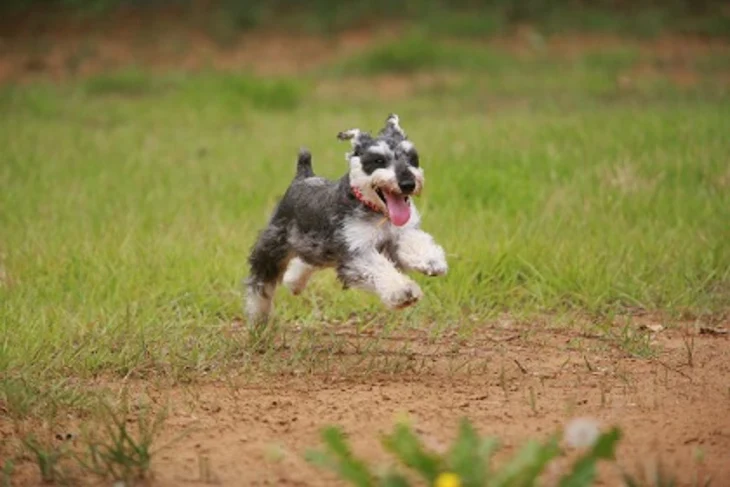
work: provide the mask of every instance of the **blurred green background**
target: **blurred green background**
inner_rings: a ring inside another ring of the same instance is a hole
[[[461,0],[453,1],[431,0],[374,0],[370,2],[323,0],[305,2],[290,0],[222,0],[214,1],[176,0],[4,0],[3,5],[6,12],[38,11],[46,9],[84,15],[105,15],[117,9],[167,9],[190,14],[200,21],[210,21],[215,29],[238,30],[265,26],[312,32],[327,33],[349,28],[407,21],[418,25],[434,33],[464,36],[478,36],[498,34],[524,24],[538,25],[541,32],[550,33],[568,30],[615,32],[648,35],[669,31],[710,35],[727,35],[730,31],[730,23],[727,2],[719,0],[593,0]]]

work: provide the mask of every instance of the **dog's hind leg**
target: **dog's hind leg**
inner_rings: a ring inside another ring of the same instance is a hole
[[[245,306],[250,326],[257,327],[266,324],[273,309],[273,299],[276,288],[282,276],[291,257],[291,253],[287,240],[285,228],[272,224],[261,233],[249,256],[250,273],[245,283],[246,287],[246,301]]]
[[[283,284],[289,289],[293,295],[298,295],[303,291],[312,275],[316,272],[317,268],[305,262],[300,257],[295,257],[290,261],[287,269],[283,277]]]

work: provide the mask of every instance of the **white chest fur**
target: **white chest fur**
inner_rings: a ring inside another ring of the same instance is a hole
[[[352,251],[356,253],[362,253],[371,249],[380,248],[384,244],[390,241],[398,240],[402,233],[409,230],[418,228],[420,223],[420,215],[412,201],[410,201],[411,211],[411,216],[408,222],[402,227],[398,227],[394,225],[384,217],[385,220],[371,219],[353,219],[345,222],[343,230],[344,237],[348,247]]]

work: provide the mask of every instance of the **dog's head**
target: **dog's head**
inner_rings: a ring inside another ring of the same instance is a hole
[[[384,127],[375,138],[357,128],[338,133],[339,140],[350,140],[353,149],[346,156],[350,166],[350,185],[361,194],[363,199],[371,206],[386,214],[395,225],[400,226],[404,225],[409,221],[411,213],[410,197],[420,193],[424,182],[423,171],[420,167],[418,153],[399,124],[399,117],[395,114],[390,114]]]

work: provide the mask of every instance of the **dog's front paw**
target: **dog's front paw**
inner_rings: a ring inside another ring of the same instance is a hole
[[[412,270],[413,269],[427,276],[440,276],[445,275],[448,271],[448,266],[443,248],[437,245],[433,245],[429,246],[426,246],[413,260]]]
[[[388,294],[389,295],[383,297],[385,304],[394,309],[402,309],[415,304],[423,297],[423,293],[417,283],[409,280],[401,287]]]
[[[428,276],[442,276],[448,273],[448,265],[445,259],[433,259],[428,261],[417,269],[420,272]]]

